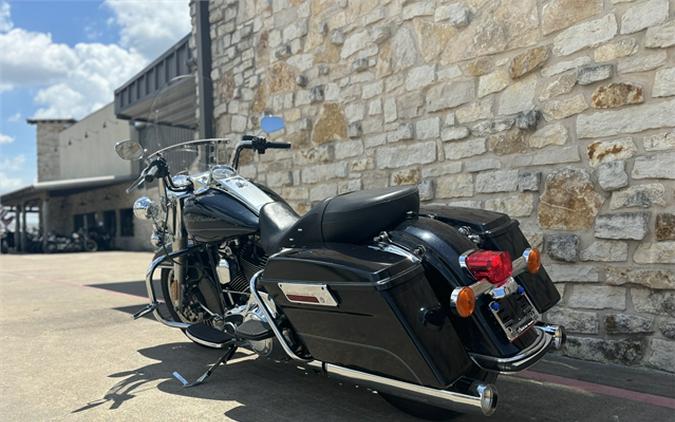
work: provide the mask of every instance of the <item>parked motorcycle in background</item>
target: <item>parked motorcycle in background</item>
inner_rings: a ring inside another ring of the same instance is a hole
[[[92,239],[82,230],[73,233],[69,236],[65,236],[54,233],[48,233],[44,248],[44,253],[70,252],[94,252],[98,250],[98,245],[96,241]]]
[[[158,182],[159,202],[143,196],[134,203],[135,216],[153,221],[152,243],[158,249],[145,277],[150,304],[133,316],[138,318],[151,312],[164,325],[182,330],[194,343],[223,350],[223,356],[193,384],[176,372],[175,377],[188,387],[203,383],[219,365],[231,358],[238,347],[370,388],[399,409],[416,416],[438,420],[454,416],[458,412],[476,412],[491,416],[496,410],[498,396],[495,384],[498,374],[519,372],[533,365],[552,348],[559,348],[565,340],[563,327],[543,324],[539,316],[559,302],[560,296],[540,262],[539,252],[530,246],[515,221],[504,214],[469,208],[438,206],[420,207],[417,187],[395,187],[347,193],[323,200],[301,217],[275,192],[236,173],[240,154],[247,149],[263,154],[269,149],[290,149],[290,144],[268,141],[265,136],[245,135],[234,149],[231,165],[212,165],[206,172],[172,177],[165,156],[170,150],[223,147],[225,139],[192,140],[147,154],[137,142],[121,141],[114,147],[121,159],[144,160],[145,167],[128,192],[154,180]],[[265,116],[260,127],[268,134],[284,129],[284,121],[280,117]]]

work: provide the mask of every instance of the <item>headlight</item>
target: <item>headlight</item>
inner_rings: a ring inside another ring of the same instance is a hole
[[[134,214],[137,218],[146,220],[151,219],[156,219],[159,215],[159,206],[155,203],[149,198],[144,196],[137,199],[133,206],[133,210]]]

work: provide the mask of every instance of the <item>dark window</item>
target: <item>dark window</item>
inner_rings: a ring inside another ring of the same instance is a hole
[[[85,214],[85,225],[88,230],[93,230],[96,226],[96,218],[95,213],[89,213]]]
[[[115,210],[107,210],[103,212],[103,226],[106,233],[110,234],[110,236],[115,237],[117,233],[117,214]]]
[[[73,231],[77,232],[79,230],[84,228],[84,214],[77,214],[72,218],[74,218],[73,223]]]
[[[120,209],[120,235],[124,237],[130,237],[134,236],[134,222],[133,209],[129,208],[125,209]]]

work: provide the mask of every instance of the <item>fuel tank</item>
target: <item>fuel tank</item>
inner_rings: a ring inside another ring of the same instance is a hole
[[[198,242],[219,242],[227,238],[255,233],[258,229],[258,216],[252,209],[230,194],[218,189],[210,189],[205,192],[185,200],[183,208],[183,221],[188,234]]]

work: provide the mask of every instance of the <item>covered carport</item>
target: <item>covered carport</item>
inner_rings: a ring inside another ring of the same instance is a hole
[[[53,199],[96,189],[109,187],[129,182],[133,178],[129,176],[101,176],[95,177],[40,182],[0,195],[0,203],[11,212],[15,213],[15,245],[18,252],[27,252],[27,213],[35,213],[39,214],[39,232],[42,236],[43,245],[46,239],[45,235],[51,231],[62,229],[53,224],[52,211],[50,205]]]

